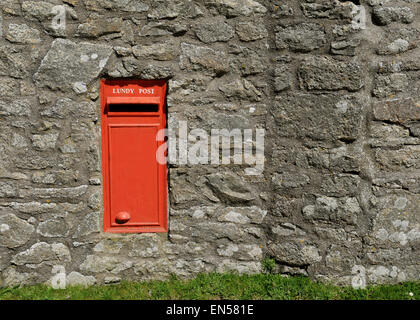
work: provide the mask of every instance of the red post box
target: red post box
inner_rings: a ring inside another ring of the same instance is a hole
[[[158,149],[164,142],[157,138],[158,131],[166,127],[166,81],[131,80],[101,80],[101,120],[104,213],[104,231],[118,233],[167,232],[167,191],[166,164],[160,164],[156,159],[156,153]]]

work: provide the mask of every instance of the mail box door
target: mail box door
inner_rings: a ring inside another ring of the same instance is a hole
[[[116,232],[120,233],[135,232],[166,232],[167,228],[166,199],[166,165],[159,164],[156,159],[157,150],[163,142],[157,140],[158,131],[166,127],[166,119],[164,109],[165,87],[159,84],[157,91],[163,95],[153,97],[140,95],[141,90],[135,90],[137,96],[120,96],[107,97],[107,85],[112,87],[113,81],[109,84],[105,81],[102,86],[103,98],[102,132],[104,191],[104,228],[106,232]],[[148,82],[134,82],[134,86],[142,88],[146,85],[152,85]],[[132,82],[127,83],[133,87]]]

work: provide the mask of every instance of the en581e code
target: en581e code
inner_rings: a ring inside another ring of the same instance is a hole
[[[252,305],[211,305],[210,312],[213,315],[253,315],[254,310],[254,306]]]

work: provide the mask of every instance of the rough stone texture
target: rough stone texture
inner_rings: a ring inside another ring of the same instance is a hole
[[[68,188],[43,188],[21,189],[20,192],[21,196],[25,198],[42,198],[46,199],[55,198],[71,198],[76,199],[85,193],[88,187],[86,184],[81,186]]]
[[[269,35],[268,34],[267,30],[261,20],[261,23],[245,22],[239,22],[236,26],[236,32],[240,40],[246,42],[258,40],[265,38]]]
[[[34,232],[34,227],[26,221],[19,218],[13,214],[2,214],[0,217],[0,246],[10,248],[14,248],[19,247],[23,245],[28,242]]]
[[[262,271],[262,259],[273,258],[276,262],[275,273],[306,275],[317,280],[349,285],[358,279],[367,284],[400,282],[420,278],[420,116],[419,1],[365,0],[360,7],[352,1],[306,0],[271,1],[261,0],[120,0],[10,1],[0,0],[0,286],[11,286],[51,282],[58,271],[66,273],[66,285],[91,285],[97,283],[117,283],[124,280],[166,279],[172,274],[187,278],[203,272],[222,272],[257,273]],[[248,166],[232,162],[218,166],[209,164],[187,165],[172,163],[168,166],[169,229],[167,234],[109,234],[102,231],[103,217],[99,78],[164,79],[168,81],[168,126],[175,129],[180,121],[187,121],[189,129],[265,129],[264,171],[258,175],[246,175]],[[64,27],[52,27],[58,6],[64,4],[66,16]]]
[[[326,37],[324,29],[321,24],[311,23],[303,23],[294,25],[291,26],[279,27],[276,36],[276,48],[281,49],[289,48],[294,51],[301,52],[309,52],[315,49],[320,48],[326,44]]]
[[[292,243],[275,244],[269,245],[268,249],[273,256],[281,263],[291,266],[300,267],[305,266],[321,261],[322,258],[319,254],[318,250],[315,246],[298,243],[290,242]]]
[[[373,91],[372,91],[375,97],[382,98],[388,97],[392,98],[395,94],[406,91],[408,87],[409,81],[406,74],[402,73],[394,73],[389,75],[383,75],[381,74],[376,76]]]
[[[253,14],[263,14],[267,12],[267,9],[263,5],[256,1],[252,0],[206,0],[205,2],[208,7],[215,8],[219,11],[218,12],[229,17],[245,16],[249,16]]]
[[[176,43],[169,41],[162,43],[158,43],[152,44],[147,46],[143,45],[134,46],[132,49],[134,56],[139,59],[152,59],[160,61],[169,61],[174,59],[179,50],[177,49],[178,45]]]
[[[124,12],[145,12],[150,8],[147,4],[133,0],[109,0],[105,1],[97,0],[83,0],[88,10],[99,11],[103,9],[114,10],[118,11],[120,10]]]
[[[202,22],[197,26],[195,31],[197,38],[201,41],[205,43],[224,42],[229,41],[234,35],[234,29],[228,24],[224,20],[218,19],[212,19],[208,21]]]
[[[303,0],[301,6],[302,9],[305,16],[311,18],[319,18],[338,19],[342,19],[349,18],[353,16],[352,10],[354,6],[351,1],[343,3],[339,3],[334,1],[324,0]]]
[[[360,63],[356,62],[346,62],[336,61],[330,58],[325,57],[321,58],[316,57],[303,62],[299,69],[299,75],[301,86],[309,90],[336,90],[345,89],[351,91],[358,91],[363,86],[362,69]]]
[[[77,29],[77,35],[81,37],[92,38],[96,38],[100,36],[112,34],[117,34],[122,32],[122,24],[123,20],[120,18],[115,18],[105,19],[101,16],[94,14],[90,16],[89,22],[85,23],[79,25]]]
[[[96,281],[95,277],[91,276],[85,276],[81,274],[78,272],[72,271],[66,278],[66,284],[69,286],[82,286],[87,287],[92,285],[96,283]]]
[[[333,94],[314,95],[305,93],[298,93],[294,94],[285,94],[277,97],[273,107],[273,112],[274,118],[278,126],[278,136],[297,137],[301,138],[308,137],[315,140],[334,140],[341,139],[354,140],[358,137],[361,127],[361,111],[363,107],[363,101],[358,96],[341,96]]]
[[[76,43],[69,40],[57,39],[52,44],[51,48],[43,59],[39,68],[35,74],[34,79],[38,85],[42,87],[46,86],[52,89],[57,89],[68,90],[73,88],[76,83],[81,83],[86,86],[94,79],[98,77],[100,73],[105,66],[112,52],[112,48],[106,45],[99,45],[88,43]]]
[[[417,102],[412,98],[406,98],[404,99],[393,99],[375,102],[373,106],[373,115],[375,120],[386,121],[402,124],[420,120],[420,113],[419,102]]]
[[[391,23],[392,22],[401,22],[407,24],[412,23],[414,19],[414,15],[411,9],[407,7],[387,7],[383,8],[374,8],[372,18],[375,24],[383,26]]]
[[[185,43],[181,43],[180,68],[192,71],[206,71],[211,73],[209,74],[221,75],[228,72],[227,58],[227,54],[222,51],[218,52],[208,47],[198,46],[191,44]]]
[[[6,35],[6,39],[13,43],[30,44],[37,44],[41,42],[41,41],[38,29],[33,29],[25,25],[10,24],[9,27],[8,31]]]
[[[56,264],[63,263],[71,261],[70,253],[68,249],[64,244],[60,243],[56,243],[50,244],[43,242],[38,242],[25,251],[23,251],[16,255],[12,259],[12,263],[19,266],[24,265],[30,268],[37,268],[41,264],[47,264],[51,265]]]

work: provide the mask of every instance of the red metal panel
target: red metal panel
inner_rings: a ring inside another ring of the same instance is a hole
[[[104,231],[120,233],[161,232],[167,232],[167,194],[166,165],[159,164],[156,160],[156,151],[163,142],[155,140],[159,130],[166,127],[166,108],[165,104],[166,82],[162,81],[130,80],[102,80],[101,85],[101,106],[102,150],[102,155],[104,202]],[[123,112],[109,112],[113,105],[137,105],[131,112],[130,107],[122,108]],[[151,105],[158,104],[157,108],[152,112],[146,108],[142,112],[142,105]]]
[[[161,102],[159,97],[108,97],[107,100],[107,104],[155,104],[153,103],[160,104],[160,102]]]

